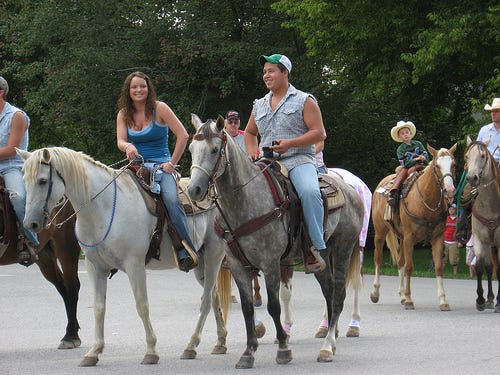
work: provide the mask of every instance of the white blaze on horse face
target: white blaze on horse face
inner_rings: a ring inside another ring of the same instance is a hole
[[[453,158],[449,155],[442,155],[437,158],[437,164],[442,174],[443,182],[443,187],[447,193],[447,197],[453,197],[455,190],[453,179],[452,169],[453,165]]]
[[[468,151],[466,155],[467,171],[467,181],[473,186],[477,186],[481,183],[481,179],[486,163],[488,159],[486,154],[481,151],[480,147],[473,145]]]

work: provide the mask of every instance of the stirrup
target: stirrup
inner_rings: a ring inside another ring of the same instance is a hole
[[[317,250],[313,247],[311,247],[310,250],[316,261],[313,263],[308,263],[304,265],[306,274],[317,273],[322,271],[326,268],[326,264],[324,260],[320,254],[320,250]]]
[[[24,243],[23,249],[18,253],[18,260],[19,264],[23,265],[26,267],[28,267],[34,263],[38,260],[38,255],[37,257],[36,251],[31,244],[27,243]]]
[[[181,240],[182,244],[188,255],[188,257],[181,260],[179,258],[178,252],[175,248],[173,251],[175,262],[177,266],[181,271],[188,272],[194,268],[198,265],[198,256],[196,252],[189,246],[185,240]]]

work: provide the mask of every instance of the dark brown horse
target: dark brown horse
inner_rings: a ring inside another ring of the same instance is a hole
[[[75,217],[66,222],[59,228],[53,225],[39,233],[40,249],[36,263],[46,279],[56,287],[64,302],[67,318],[66,332],[59,345],[58,349],[70,349],[80,346],[81,342],[78,334],[79,328],[77,317],[77,307],[80,285],[77,271],[80,252],[80,248],[74,233]],[[17,235],[16,231],[10,235],[4,234],[3,240],[6,244],[0,242],[0,265],[6,265],[18,263]],[[8,212],[9,224],[15,228],[16,217],[11,207],[5,207],[5,202],[9,200],[0,199],[0,234],[4,233],[5,224],[3,212]],[[73,208],[68,204],[61,211],[56,218],[60,223],[73,213]]]

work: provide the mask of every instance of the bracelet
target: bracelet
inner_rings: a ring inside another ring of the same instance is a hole
[[[176,169],[175,168],[175,165],[170,161],[166,162],[172,166],[172,168]]]
[[[124,152],[126,152],[128,148],[132,145],[132,143],[128,143],[126,147],[125,148]]]

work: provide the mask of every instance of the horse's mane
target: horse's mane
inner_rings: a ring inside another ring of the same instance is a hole
[[[497,163],[493,156],[489,151],[486,144],[484,142],[480,141],[472,141],[467,147],[465,154],[467,155],[467,154],[472,147],[476,146],[482,151],[486,154],[491,166],[491,170],[494,177],[497,181],[500,180],[500,174],[499,170],[497,166]]]
[[[82,196],[88,196],[88,184],[89,178],[87,170],[84,166],[84,162],[86,161],[110,172],[114,171],[113,169],[94,159],[88,155],[82,152],[63,147],[46,147],[48,148],[39,149],[32,152],[30,157],[25,161],[24,168],[24,176],[27,184],[34,184],[37,177],[39,167],[41,163],[51,163],[54,170],[59,172],[66,181],[72,181],[78,194],[82,194]]]

